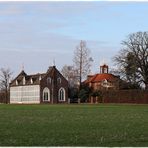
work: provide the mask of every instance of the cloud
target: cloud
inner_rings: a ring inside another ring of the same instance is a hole
[[[132,4],[129,5],[118,2],[91,2],[0,2],[0,63],[3,64],[4,63],[15,69],[23,62],[29,67],[30,67],[30,71],[36,70],[40,71],[40,68],[49,66],[49,62],[56,58],[57,64],[61,68],[65,63],[72,64],[73,52],[80,40],[86,40],[88,48],[90,48],[92,52],[92,56],[94,59],[95,65],[98,69],[100,59],[103,58],[108,59],[111,57],[119,50],[119,43],[124,35],[128,32],[134,29],[136,30],[136,23],[132,20],[138,17],[134,12],[139,12],[139,17],[144,20],[141,22],[137,19],[138,23],[147,26],[147,23],[144,18],[145,16],[143,12],[147,13],[147,6],[143,7],[132,7],[131,8]],[[129,8],[127,10],[125,13],[125,8]],[[132,19],[129,21],[130,17]]]
[[[14,33],[4,33],[0,35],[0,42],[1,46],[0,47],[0,51],[7,50],[7,51],[22,52],[22,53],[27,52],[42,52],[46,53],[48,52],[58,54],[69,53],[71,48],[72,51],[74,49],[72,49],[74,45],[79,40],[76,40],[68,36],[61,35],[53,33],[47,32],[30,31],[30,33],[25,30],[20,31],[22,32],[17,33],[13,32]]]

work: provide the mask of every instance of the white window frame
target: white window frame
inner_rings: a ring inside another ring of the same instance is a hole
[[[50,92],[49,88],[45,87],[43,90],[43,101],[46,102],[46,101],[50,101]],[[46,100],[45,101],[44,94],[47,93],[48,95],[48,99]]]
[[[31,78],[30,82],[31,80],[31,84],[33,84],[33,79]]]
[[[63,101],[65,101],[65,97],[66,99],[65,94],[65,89],[62,87],[61,87],[58,92],[58,100],[62,102]],[[61,92],[62,93],[63,90],[63,95],[63,99],[61,99],[61,94],[62,96]]]
[[[23,78],[23,85],[27,84],[26,83],[26,80],[24,76]]]
[[[18,80],[16,80],[16,85],[18,85]]]
[[[39,81],[42,79],[41,74],[39,77]]]

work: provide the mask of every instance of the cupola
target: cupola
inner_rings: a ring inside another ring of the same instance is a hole
[[[108,68],[109,70],[108,65],[104,64],[105,65],[100,66],[100,72],[101,74],[106,73],[108,73]]]

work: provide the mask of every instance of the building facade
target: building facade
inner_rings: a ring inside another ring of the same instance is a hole
[[[109,74],[109,70],[108,65],[104,64],[105,65],[100,66],[100,73],[98,73],[94,75],[88,75],[87,80],[84,81],[84,83],[88,85],[90,87],[95,91],[96,90],[118,90],[119,88],[119,84],[120,80],[119,76],[116,76],[110,73]]]
[[[10,83],[10,103],[17,103],[32,104],[37,103],[35,104],[44,103],[54,104],[59,103],[67,103],[68,101],[68,83],[67,81],[57,69],[56,66],[50,66],[46,73],[44,73],[40,74],[40,73],[33,75],[28,75],[22,70],[20,74]]]

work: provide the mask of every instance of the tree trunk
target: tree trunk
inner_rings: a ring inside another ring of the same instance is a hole
[[[5,91],[5,102],[7,105],[8,101],[8,93],[6,89]]]

